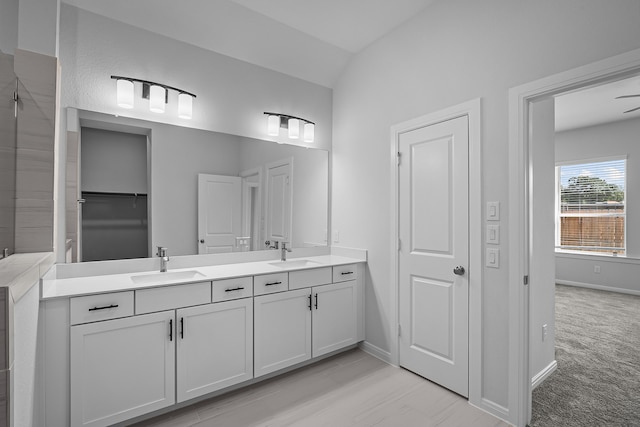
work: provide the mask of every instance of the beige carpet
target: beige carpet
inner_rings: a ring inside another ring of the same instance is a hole
[[[556,285],[556,358],[559,368],[533,392],[532,421],[530,427],[640,426],[640,296],[635,296],[567,286]]]

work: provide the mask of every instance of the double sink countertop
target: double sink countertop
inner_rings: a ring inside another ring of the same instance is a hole
[[[214,265],[195,265],[184,268],[172,269],[170,264],[167,272],[160,272],[156,270],[136,271],[114,274],[84,275],[80,277],[73,277],[57,278],[55,268],[42,278],[41,295],[42,300],[138,289],[224,279],[318,268],[366,262],[366,251],[350,250],[347,256],[332,254],[291,258],[283,262],[276,259],[255,261],[229,263]]]

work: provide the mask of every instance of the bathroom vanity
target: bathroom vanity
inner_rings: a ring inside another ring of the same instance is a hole
[[[271,259],[248,262],[210,265],[215,256],[185,257],[184,268],[170,269],[166,272],[142,271],[87,275],[80,264],[76,277],[53,268],[43,279],[41,290],[45,378],[44,385],[46,426],[106,426],[178,407],[268,378],[352,347],[364,339],[363,302],[366,252],[350,250],[340,255],[334,253],[280,261]]]

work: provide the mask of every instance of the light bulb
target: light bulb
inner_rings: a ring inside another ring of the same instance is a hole
[[[288,135],[290,139],[298,139],[299,137],[299,120],[295,118],[290,118],[288,121]]]
[[[178,96],[178,117],[185,119],[192,119],[192,108],[193,98],[191,95],[184,93],[180,93]]]
[[[312,123],[305,123],[304,126],[304,141],[309,143],[314,142],[314,135],[315,125]]]
[[[165,104],[166,90],[164,87],[157,85],[153,85],[150,87],[149,108],[151,112],[160,113],[164,113],[165,109]]]
[[[268,135],[273,136],[277,136],[279,135],[280,127],[280,116],[274,115],[268,115],[267,132]]]
[[[123,108],[131,109],[134,105],[134,83],[128,80],[118,79],[117,82],[117,105]]]

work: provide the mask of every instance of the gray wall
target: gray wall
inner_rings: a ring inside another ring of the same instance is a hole
[[[332,228],[340,232],[340,245],[369,249],[366,296],[366,340],[383,351],[390,351],[393,320],[390,306],[393,280],[390,275],[393,244],[390,240],[390,143],[389,130],[392,125],[476,98],[482,97],[482,201],[501,201],[501,206],[508,207],[508,90],[513,87],[640,47],[640,4],[635,0],[603,1],[599,0],[531,1],[487,0],[437,0],[422,13],[366,48],[350,62],[334,88],[334,114],[332,210]],[[510,219],[505,211],[500,248],[500,269],[484,268],[482,296],[482,406],[508,415],[510,390],[508,305],[510,289],[517,284],[509,283],[510,250],[507,229]]]
[[[615,156],[627,156],[627,189],[625,205],[626,213],[626,236],[627,256],[618,258],[608,256],[561,254],[556,254],[556,279],[564,283],[580,284],[636,293],[640,295],[640,283],[637,279],[640,275],[640,188],[638,184],[640,180],[640,119],[634,119],[556,133],[556,161],[587,160]],[[594,273],[594,266],[600,266],[600,273]]]

